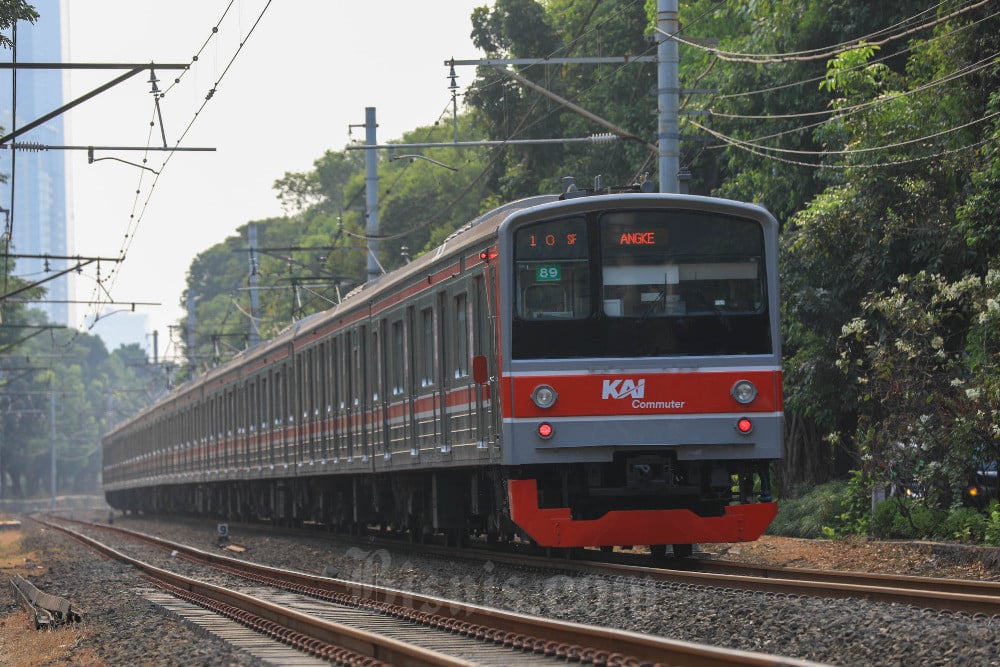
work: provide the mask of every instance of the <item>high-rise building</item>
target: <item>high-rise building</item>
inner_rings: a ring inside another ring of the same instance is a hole
[[[6,175],[8,181],[0,186],[0,223],[6,223],[5,232],[10,234],[10,251],[15,254],[64,256],[68,254],[65,152],[60,150],[34,151],[23,150],[11,151],[6,145],[0,152],[0,174]],[[58,69],[34,70],[0,69],[0,124],[4,135],[60,107],[63,103],[62,71]],[[8,37],[16,37],[16,60],[20,63],[39,62],[58,63],[63,61],[62,52],[60,0],[31,0],[40,18],[34,23],[19,22],[15,35],[9,31]],[[68,276],[45,282],[48,304],[31,304],[47,312],[51,321],[68,325]],[[57,146],[65,145],[63,119],[59,116],[16,138],[17,143]],[[38,259],[17,259],[14,274],[30,281],[40,281],[66,267],[65,261]],[[14,62],[15,50],[1,50],[0,55],[4,62]]]

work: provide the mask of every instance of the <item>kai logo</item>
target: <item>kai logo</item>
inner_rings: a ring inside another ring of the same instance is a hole
[[[626,379],[624,380],[604,380],[602,390],[602,399],[606,400],[610,398],[619,399],[630,397],[637,399],[644,399],[645,379],[631,380],[633,379]]]

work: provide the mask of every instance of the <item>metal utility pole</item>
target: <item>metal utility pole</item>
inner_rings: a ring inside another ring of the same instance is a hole
[[[249,224],[248,229],[249,259],[250,264],[249,268],[250,272],[249,280],[250,292],[250,310],[251,328],[249,342],[249,346],[252,347],[258,344],[260,339],[259,330],[259,304],[258,285],[259,275],[257,261],[257,228],[255,224]]]
[[[49,412],[50,424],[50,445],[51,451],[50,455],[51,497],[51,510],[56,508],[57,485],[56,437],[55,406],[56,400],[54,386],[50,391],[50,408]]]
[[[376,238],[379,233],[378,200],[378,156],[373,148],[367,148],[366,153],[366,214],[367,222],[366,226],[367,244],[367,281],[371,282],[379,277],[380,273],[377,257],[378,247],[378,242]],[[366,136],[366,147],[373,147],[377,145],[376,134],[376,109],[372,107],[366,107],[366,118],[365,122]]]
[[[188,328],[187,335],[187,349],[190,379],[194,379],[196,375],[196,336],[195,332],[196,328],[196,319],[195,296],[192,290],[188,290],[187,309],[188,314],[187,323]]]
[[[679,59],[677,41],[673,38],[678,32],[678,0],[657,0],[657,29],[661,40],[658,46],[658,157],[659,191],[663,193],[679,193],[679,125],[678,118],[679,96]]]

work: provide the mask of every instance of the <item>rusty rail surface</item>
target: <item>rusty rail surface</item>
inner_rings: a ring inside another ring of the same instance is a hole
[[[530,616],[402,591],[281,569],[234,559],[176,543],[151,535],[104,525],[85,524],[89,527],[108,530],[137,538],[194,561],[212,565],[232,574],[263,584],[280,587],[317,598],[377,611],[395,617],[530,653],[537,653],[585,664],[606,665],[683,665],[687,667],[708,667],[732,665],[807,667],[818,663],[765,654],[727,649],[630,632]],[[59,529],[91,542],[88,538],[64,527],[53,525]]]

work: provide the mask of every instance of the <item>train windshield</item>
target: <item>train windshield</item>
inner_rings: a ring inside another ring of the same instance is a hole
[[[760,354],[771,353],[763,232],[757,221],[704,212],[627,210],[540,222],[525,226],[515,231],[515,283],[513,333],[513,358],[627,357],[636,356]]]

